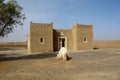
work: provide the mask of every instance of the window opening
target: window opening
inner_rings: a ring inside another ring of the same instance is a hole
[[[41,37],[40,39],[40,43],[43,44],[44,42],[44,38]]]
[[[84,38],[83,41],[85,43],[87,43],[87,38]]]

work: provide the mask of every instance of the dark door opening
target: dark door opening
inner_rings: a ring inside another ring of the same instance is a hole
[[[62,47],[65,47],[65,39],[63,37],[62,42]]]
[[[59,40],[58,45],[58,50],[62,47],[66,47],[66,42],[65,38],[59,38],[58,42]]]

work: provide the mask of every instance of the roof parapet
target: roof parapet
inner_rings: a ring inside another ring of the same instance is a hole
[[[74,23],[72,27],[73,28],[77,27],[78,26],[93,26],[93,24],[84,24]]]

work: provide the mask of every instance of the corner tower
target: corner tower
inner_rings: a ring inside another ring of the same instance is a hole
[[[74,51],[83,50],[88,50],[93,49],[93,28],[92,27],[93,25],[80,24],[76,23],[77,24],[74,24],[72,29],[73,43],[73,49]]]
[[[30,22],[30,31],[28,37],[28,52],[30,53],[45,52],[53,52],[53,23],[34,23]]]

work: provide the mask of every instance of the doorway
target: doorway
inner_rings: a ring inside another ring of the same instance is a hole
[[[58,40],[58,49],[59,51],[61,47],[63,47],[67,48],[67,41],[66,37],[59,37]]]

